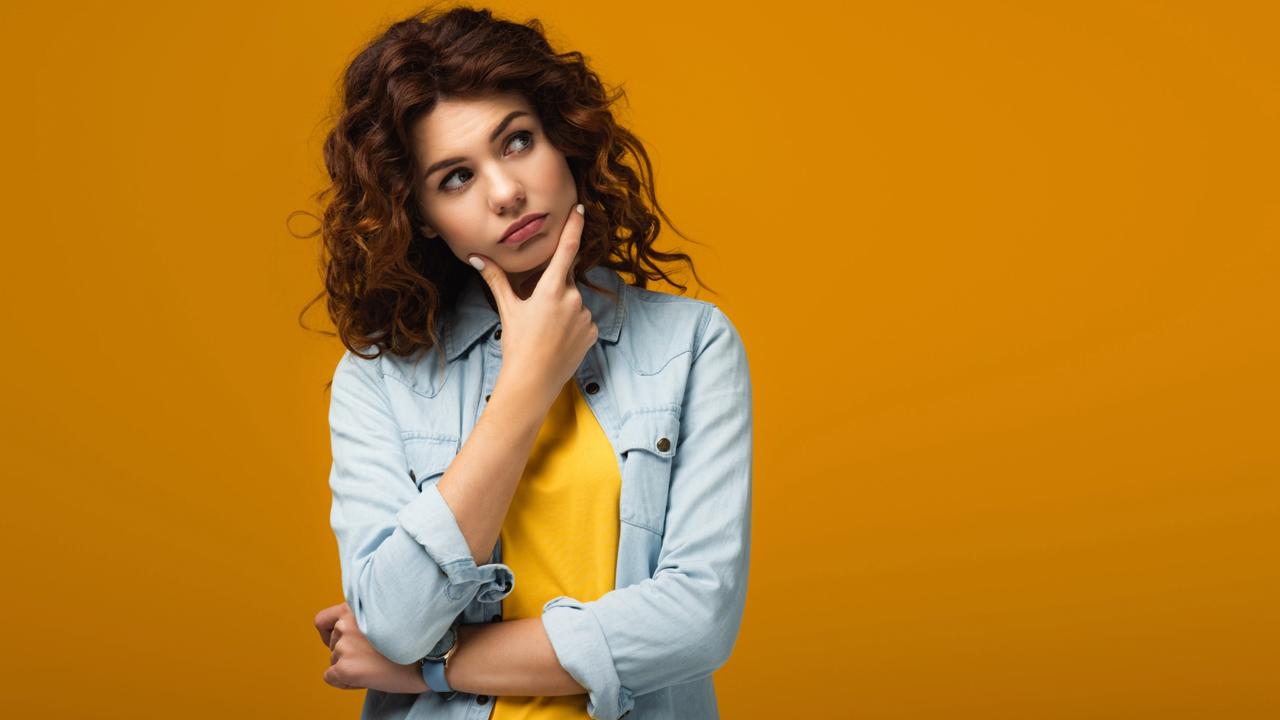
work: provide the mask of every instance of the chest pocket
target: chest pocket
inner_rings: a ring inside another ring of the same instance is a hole
[[[459,444],[457,438],[438,436],[411,436],[404,439],[405,454],[408,465],[408,476],[420,492],[428,483],[438,482],[456,455]]]
[[[672,465],[677,449],[680,422],[678,412],[673,409],[659,409],[636,412],[630,415],[622,422],[619,433],[619,451],[623,456],[620,520],[660,535],[664,532],[666,512]]]

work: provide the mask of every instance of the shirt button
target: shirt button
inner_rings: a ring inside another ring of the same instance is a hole
[[[496,340],[497,339],[501,339],[502,332],[500,327],[495,332],[494,336]]]
[[[488,402],[490,401],[491,394],[487,394],[485,397],[485,401]]]
[[[479,695],[476,699],[477,704],[482,705],[486,704],[489,700],[489,696],[485,695]]]
[[[586,392],[593,395],[599,392],[599,385],[595,382],[589,382],[585,387]]]
[[[656,446],[658,450],[664,452],[670,449],[671,444],[668,438],[662,437],[657,441]]]

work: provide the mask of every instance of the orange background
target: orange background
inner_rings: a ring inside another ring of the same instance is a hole
[[[541,17],[559,49],[581,49],[608,83],[625,86],[630,103],[617,112],[645,140],[657,165],[659,199],[696,246],[667,233],[666,245],[686,249],[747,342],[755,392],[756,444],[753,564],[746,614],[734,656],[715,678],[723,717],[962,718],[1273,718],[1280,715],[1280,387],[1278,365],[1280,18],[1271,3],[1005,2],[783,6],[662,2],[617,6],[560,2],[493,4],[506,17]],[[335,339],[299,327],[297,313],[320,288],[316,241],[291,236],[285,217],[309,209],[324,177],[320,146],[339,73],[360,44],[415,3],[132,3],[0,6],[4,163],[3,393],[5,590],[2,714],[12,717],[358,717],[362,694],[323,684],[328,655],[311,623],[317,610],[341,600],[336,546],[329,528],[327,382],[342,349]],[[330,328],[319,305],[307,323]]]

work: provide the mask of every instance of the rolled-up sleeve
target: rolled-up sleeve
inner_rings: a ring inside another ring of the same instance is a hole
[[[441,495],[436,484],[432,483],[423,488],[420,494],[397,514],[399,524],[427,553],[445,573],[449,582],[444,591],[450,600],[475,597],[484,602],[496,602],[509,594],[513,587],[513,576],[508,566],[498,563],[477,566],[454,515]]]
[[[435,647],[456,617],[477,597],[489,603],[507,596],[515,585],[510,567],[500,563],[476,565],[453,513],[433,483],[425,483],[420,493],[411,475],[399,431],[375,360],[366,360],[348,351],[337,364],[331,388],[330,420],[332,463],[329,479],[332,496],[330,522],[338,544],[344,596],[359,627],[374,648],[387,658],[403,665],[418,660]]]
[[[727,661],[735,644],[744,609],[748,577],[751,521],[752,415],[751,385],[745,349],[736,328],[719,308],[709,305],[686,386],[677,449],[673,460],[664,535],[654,576],[586,602],[562,595],[543,604],[542,623],[560,663],[588,692],[587,713],[597,720],[615,720],[634,707],[634,696],[708,676]]]

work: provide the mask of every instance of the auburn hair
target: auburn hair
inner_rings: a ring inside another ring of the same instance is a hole
[[[455,257],[441,238],[422,235],[422,213],[413,196],[419,163],[411,142],[413,125],[443,97],[473,98],[496,92],[519,92],[537,112],[548,140],[566,155],[586,217],[574,278],[597,291],[610,292],[585,279],[586,270],[602,265],[632,276],[624,282],[643,288],[660,278],[686,292],[657,263],[683,260],[703,286],[687,253],[659,251],[652,246],[664,220],[675,228],[657,202],[650,159],[639,138],[616,122],[609,108],[626,94],[620,87],[609,92],[578,51],[555,53],[536,18],[521,24],[495,18],[490,10],[462,6],[436,13],[431,6],[392,23],[356,55],[345,70],[334,124],[323,144],[324,163],[331,182],[317,195],[322,207],[319,229],[304,237],[322,236],[321,267],[325,289],[303,307],[299,320],[315,302],[326,298],[328,313],[345,348],[368,360],[386,352],[405,357],[440,344],[435,329],[438,315],[455,304],[472,268]]]

